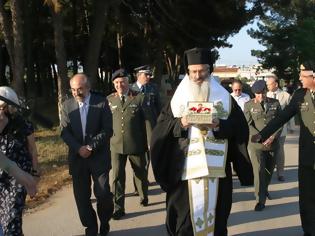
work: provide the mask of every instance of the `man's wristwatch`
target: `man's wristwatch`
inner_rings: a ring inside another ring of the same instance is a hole
[[[89,145],[86,146],[86,147],[88,151],[92,152],[93,150],[93,148]]]

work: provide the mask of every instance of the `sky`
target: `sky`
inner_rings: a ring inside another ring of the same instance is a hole
[[[231,48],[222,48],[218,50],[219,52],[220,57],[216,62],[217,66],[218,64],[231,65],[250,65],[257,64],[257,58],[252,56],[251,55],[251,50],[254,49],[263,49],[263,46],[260,45],[257,40],[252,38],[248,35],[246,31],[251,28],[254,27],[255,29],[255,24],[251,24],[246,26],[245,26],[241,29],[239,33],[236,34],[228,39],[228,42],[233,45]]]

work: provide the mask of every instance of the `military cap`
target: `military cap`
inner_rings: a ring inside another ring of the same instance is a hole
[[[260,93],[264,92],[265,89],[266,91],[266,82],[263,80],[256,80],[252,86],[251,89],[253,93]]]
[[[117,70],[112,74],[112,78],[111,78],[113,82],[116,78],[121,77],[128,77],[128,74],[126,70],[124,69],[119,69]]]
[[[135,68],[134,69],[135,72],[138,73],[152,74],[152,71],[149,65],[145,65]]]

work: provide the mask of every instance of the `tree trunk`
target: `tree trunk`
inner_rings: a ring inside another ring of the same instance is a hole
[[[97,86],[97,73],[99,62],[99,57],[100,51],[106,20],[108,2],[103,0],[95,0],[94,14],[93,25],[89,39],[87,51],[86,55],[84,71],[89,77],[91,81],[91,84],[92,88]]]
[[[26,60],[26,66],[27,70],[26,73],[27,77],[26,84],[26,93],[28,98],[35,98],[37,94],[36,93],[35,75],[34,66],[35,63],[34,60],[33,36],[33,35],[34,18],[32,17],[34,13],[34,6],[33,1],[27,1],[29,2],[25,2],[26,7],[24,8],[26,13],[25,22],[25,38]]]
[[[1,86],[8,85],[8,80],[7,80],[5,71],[7,63],[8,63],[7,60],[7,55],[6,48],[1,43],[0,48],[0,84]]]
[[[122,37],[120,33],[118,31],[116,35],[117,41],[118,57],[118,63],[120,68],[122,68],[122,64],[121,53],[123,43],[122,42]]]
[[[14,44],[12,36],[12,31],[11,24],[12,26],[11,20],[8,15],[4,8],[3,4],[5,3],[1,2],[0,5],[0,21],[1,31],[3,34],[5,43],[8,53],[11,66],[12,68],[14,65]]]
[[[64,100],[66,96],[66,91],[69,86],[69,81],[67,75],[67,64],[63,32],[63,21],[62,16],[60,11],[56,13],[52,8],[52,13],[54,29],[54,38],[55,48],[56,58],[58,70],[58,80],[57,84],[58,92],[58,103],[59,121],[60,119],[61,109],[62,103]]]
[[[12,24],[12,29],[14,44],[14,61],[13,78],[13,82],[12,86],[13,86],[17,94],[24,96],[24,75],[25,74],[24,67],[24,61],[23,38],[23,28],[22,11],[22,7],[21,7],[23,3],[22,0],[11,0],[11,4]]]

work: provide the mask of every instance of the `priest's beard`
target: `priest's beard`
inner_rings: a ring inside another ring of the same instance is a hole
[[[191,101],[200,101],[200,102],[209,100],[208,99],[209,91],[209,79],[205,79],[202,83],[201,85],[200,85],[196,83],[191,80],[189,80],[189,94],[188,94],[190,102]]]

